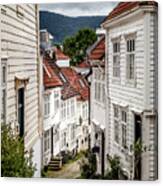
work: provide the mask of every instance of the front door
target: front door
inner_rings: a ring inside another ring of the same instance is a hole
[[[139,139],[141,144],[142,134],[142,120],[140,115],[135,115],[135,143],[138,142]],[[135,174],[135,179],[137,180],[141,180],[141,152],[139,152],[139,151],[135,149],[135,164],[136,162],[135,167],[135,172],[134,170]]]
[[[18,91],[18,117],[19,129],[19,133],[20,137],[23,137],[24,135],[24,88],[20,88]]]

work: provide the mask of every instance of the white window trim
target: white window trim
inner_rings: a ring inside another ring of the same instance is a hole
[[[128,119],[127,110],[121,107],[120,111],[121,113],[121,140],[122,148],[125,149],[127,148],[127,127]],[[124,125],[126,128],[126,133],[125,140],[126,142],[124,147],[123,140],[122,128]],[[125,112],[126,114],[126,121],[123,121],[122,118],[122,112]]]
[[[44,132],[44,153],[48,152],[50,149],[50,130],[48,130]]]
[[[136,33],[131,33],[127,35],[125,35],[125,43],[126,59],[126,68],[125,66],[126,72],[126,84],[127,86],[136,87],[136,59],[135,61],[136,57]],[[130,55],[134,55],[134,78],[132,79],[128,78],[128,56]],[[134,40],[134,51],[128,52],[127,49],[127,41],[129,40]]]
[[[128,111],[127,109],[116,104],[113,104],[113,119],[114,131],[115,129],[115,121],[117,121],[118,125],[118,143],[115,139],[115,130],[114,133],[114,142],[117,147],[121,149],[121,151],[126,151],[127,149],[127,133],[128,117]],[[126,147],[124,147],[122,141],[123,143],[122,137],[123,139],[122,128],[123,124],[126,128]],[[124,121],[122,121],[122,111],[126,112],[126,122]],[[118,110],[118,117],[116,118],[115,119],[114,112],[114,108],[117,108]]]
[[[100,69],[95,69],[94,72],[95,73],[94,78],[95,76],[94,81],[94,101],[95,99],[96,103],[102,105],[100,106],[104,105],[104,99],[106,99],[102,97],[104,96],[105,98],[105,85],[104,76],[103,78],[104,74]]]
[[[48,95],[44,95],[44,114],[45,118],[49,117],[50,113],[50,94],[46,94]],[[47,97],[47,101],[46,99]],[[46,111],[46,109],[47,109],[47,110]]]
[[[58,91],[54,91],[54,116],[58,111],[60,106],[59,99],[59,92]]]
[[[3,94],[2,92],[4,91],[5,93],[4,100],[1,100],[1,106],[3,101],[4,102],[4,106],[0,108],[5,110],[1,110],[1,119],[2,122],[6,122],[7,103],[7,58],[1,58],[1,72],[0,74],[3,75],[2,70],[4,66],[5,68],[5,82],[2,82],[3,78],[1,75],[1,83],[0,81],[1,85],[1,94]],[[3,98],[1,95],[1,99]],[[4,113],[2,113],[3,111]],[[2,115],[3,114],[3,117]]]

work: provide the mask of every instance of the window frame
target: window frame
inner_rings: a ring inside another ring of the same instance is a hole
[[[45,153],[50,150],[50,131],[48,130],[44,132],[44,153]]]
[[[59,104],[59,92],[55,91],[54,92],[54,114],[56,114],[59,109],[60,105]]]
[[[113,104],[113,116],[114,132],[114,139],[115,143],[119,146],[120,144],[122,149],[127,149],[127,134],[128,118],[128,110],[124,107],[118,106],[120,105]],[[123,112],[124,114],[125,112],[125,118],[124,116]],[[116,108],[116,113],[115,111]]]
[[[120,56],[120,50],[121,44],[120,39],[119,39],[112,41],[112,49],[113,47],[112,52],[113,52],[112,65],[112,75],[114,79],[120,79],[121,77],[121,71]],[[116,59],[118,60],[115,60]]]
[[[128,119],[127,112],[126,110],[121,108],[121,140],[122,146],[125,150],[127,147],[127,123]],[[125,113],[125,117],[123,119],[123,113]]]
[[[133,81],[135,78],[135,37],[129,37],[127,38],[126,39],[126,79],[130,81]],[[133,71],[133,72],[131,71],[132,69]]]
[[[45,118],[48,117],[49,117],[50,113],[50,94],[45,94],[44,97],[44,114]]]
[[[120,139],[119,135],[120,137],[119,132],[119,110],[118,105],[115,105],[114,103],[113,108],[113,118],[114,122],[113,120],[114,124],[114,141],[118,144],[120,144]],[[116,114],[117,111],[117,116]],[[115,111],[116,109],[116,113]]]
[[[2,93],[1,100],[1,109],[2,107],[1,112],[1,114],[0,118],[1,116],[1,121],[4,122],[6,121],[6,117],[7,107],[6,109],[7,103],[7,59],[5,58],[1,58],[1,95]],[[3,68],[5,68],[5,75],[3,72]],[[3,75],[5,76],[3,79]],[[5,81],[2,80],[5,79]]]

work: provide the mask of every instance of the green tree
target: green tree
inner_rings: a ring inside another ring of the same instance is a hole
[[[32,151],[29,153],[28,154],[24,152],[24,143],[23,139],[18,136],[16,136],[14,135],[10,125],[6,125],[2,124],[1,129],[1,173],[3,177],[31,177],[33,176],[36,169],[32,162]]]
[[[123,172],[120,165],[120,158],[117,156],[113,156],[115,157],[109,157],[108,160],[110,165],[110,169],[106,174],[104,178],[105,179],[113,180],[117,180],[120,179],[120,176],[123,175]]]
[[[74,65],[79,63],[83,60],[86,55],[86,51],[88,47],[92,45],[97,39],[96,33],[92,30],[93,29],[86,28],[79,30],[76,35],[66,38],[63,43],[63,47],[64,53],[68,55],[71,59],[71,65]]]
[[[96,178],[96,155],[89,151],[88,150],[85,154],[85,157],[82,161],[80,166],[81,172],[81,178],[87,179],[91,179]]]

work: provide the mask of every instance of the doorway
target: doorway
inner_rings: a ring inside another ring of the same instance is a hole
[[[20,88],[19,90],[18,88],[18,117],[19,129],[19,133],[20,137],[23,137],[24,135],[24,88]]]
[[[135,115],[135,140],[134,138],[135,143],[139,141],[140,141],[141,144],[142,138],[142,120],[140,115]],[[135,174],[134,176],[136,180],[141,180],[141,152],[135,152],[135,163],[136,161],[135,170]]]

